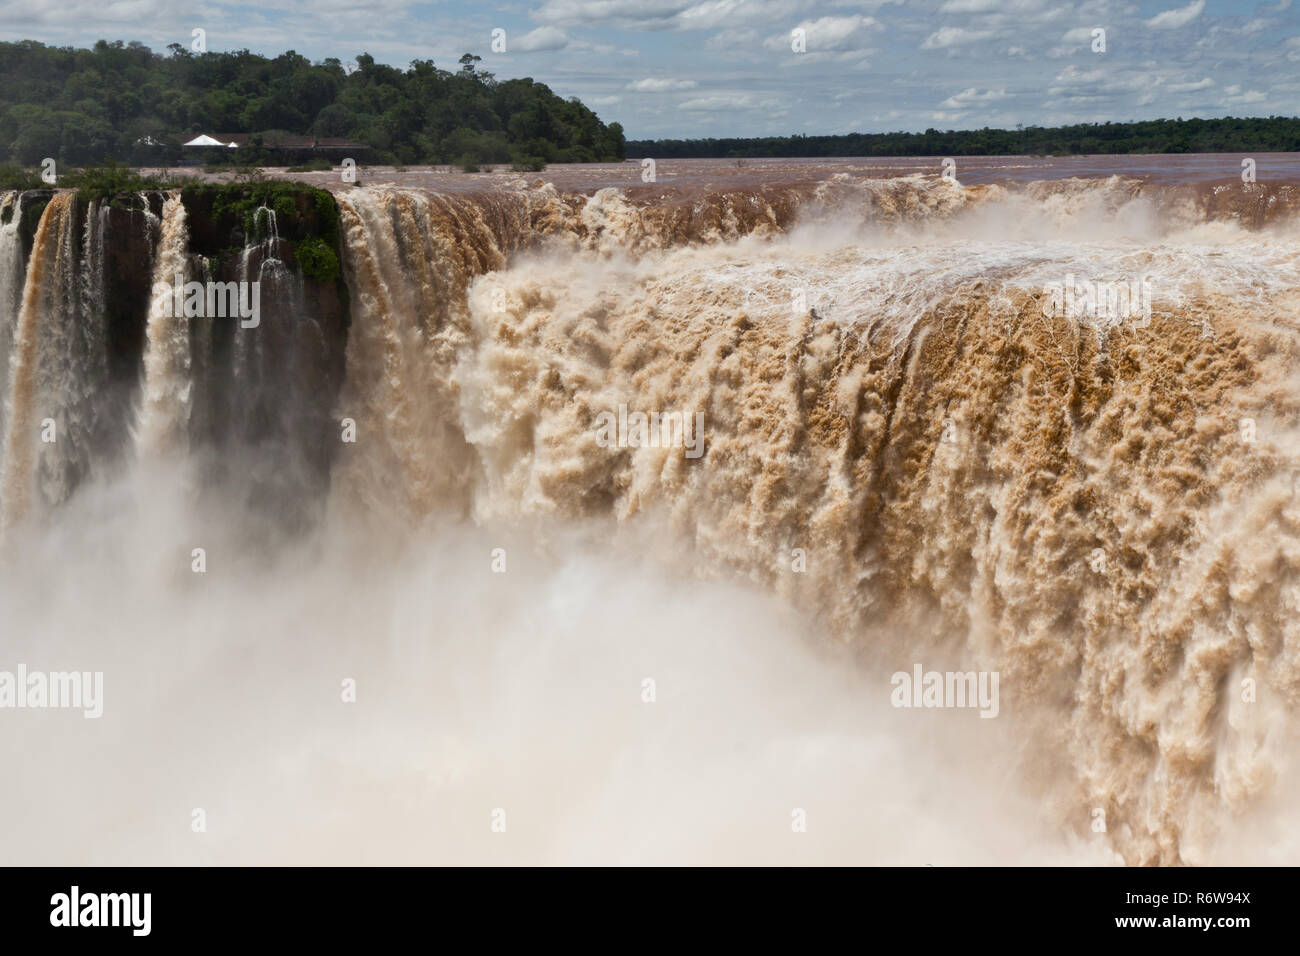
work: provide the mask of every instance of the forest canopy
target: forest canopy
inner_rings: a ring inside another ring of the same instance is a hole
[[[139,43],[100,41],[91,49],[47,46],[36,41],[0,42],[0,158],[32,166],[51,156],[63,164],[84,164],[110,159],[139,165],[176,162],[183,155],[180,143],[201,132],[261,134],[255,142],[273,142],[277,133],[350,140],[370,147],[364,159],[373,163],[614,162],[624,157],[624,134],[619,123],[606,124],[574,97],[566,100],[531,79],[499,80],[478,68],[479,58],[467,53],[452,71],[437,68],[432,60],[416,60],[405,71],[378,63],[366,53],[347,66],[334,57],[315,63],[291,50],[272,59],[247,51],[194,53],[175,43],[162,55]]]
[[[985,155],[1077,155],[1150,153],[1237,152],[1241,151],[1280,152],[1300,150],[1300,119],[1283,117],[1253,118],[1187,119],[1178,118],[1126,123],[1082,124],[1059,127],[1026,127],[943,132],[931,128],[922,133],[901,132],[815,136],[632,141],[626,145],[629,157],[682,158],[869,157]]]

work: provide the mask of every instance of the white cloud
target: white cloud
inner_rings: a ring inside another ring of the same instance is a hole
[[[1005,89],[988,89],[981,93],[974,86],[950,97],[940,105],[959,110],[973,104],[988,103],[1003,99],[1007,96]]]
[[[676,15],[674,19],[675,28],[684,30],[699,29],[712,29],[720,27],[734,28],[740,25],[759,23],[768,24],[787,20],[803,3],[793,3],[788,0],[701,0]]]
[[[1165,88],[1170,92],[1178,93],[1183,92],[1190,92],[1205,89],[1214,85],[1214,81],[1210,77],[1206,77],[1198,81],[1182,83],[1175,83],[1167,85]]]
[[[686,111],[710,111],[739,108],[743,108],[747,101],[744,96],[736,96],[716,95],[712,96],[691,99],[680,103],[679,108]]]
[[[1079,27],[1069,30],[1062,38],[1062,42],[1067,44],[1092,43],[1094,27]]]
[[[807,53],[844,53],[867,50],[875,32],[883,28],[874,17],[855,15],[844,17],[823,17],[813,21],[803,21],[796,26],[804,31]],[[764,45],[769,49],[790,50],[792,39],[791,31],[767,39]]]
[[[1146,21],[1146,25],[1155,29],[1176,29],[1188,25],[1199,17],[1205,8],[1205,0],[1196,0],[1187,7],[1164,11]]]
[[[1046,0],[947,0],[940,8],[941,13],[1025,13],[1042,11],[1047,5]]]
[[[582,27],[617,26],[640,30],[701,30],[754,22],[774,23],[790,16],[797,8],[807,6],[806,0],[671,0],[544,0],[541,6],[531,13],[533,20]]]
[[[958,45],[976,42],[987,39],[993,35],[992,31],[980,30],[970,30],[958,27],[943,27],[929,35],[921,45],[921,49],[944,49]]]
[[[549,26],[544,26],[533,30],[515,39],[507,38],[507,50],[517,52],[536,52],[560,50],[569,45],[569,37],[560,29]]]
[[[604,23],[647,29],[666,28],[671,26],[673,19],[693,5],[689,0],[546,0],[531,16],[538,21],[588,27]]]
[[[1068,65],[1056,76],[1046,91],[1050,96],[1063,98],[1070,102],[1096,102],[1114,98],[1120,94],[1148,90],[1163,83],[1163,78],[1153,75],[1148,71],[1125,73],[1108,67],[1084,71],[1073,65]]]
[[[1225,101],[1226,103],[1243,105],[1262,102],[1269,99],[1268,95],[1261,91],[1255,90],[1249,90],[1237,95],[1227,97]]]
[[[649,93],[658,93],[688,90],[697,87],[698,83],[693,80],[684,80],[665,78],[645,78],[628,84],[626,89],[638,92]]]
[[[771,100],[760,100],[749,93],[727,92],[687,100],[678,105],[678,109],[686,111],[699,112],[764,109],[771,110],[778,104]]]

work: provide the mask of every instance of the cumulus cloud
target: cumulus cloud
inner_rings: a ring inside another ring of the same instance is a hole
[[[1198,81],[1168,84],[1165,88],[1170,92],[1178,93],[1181,92],[1190,92],[1205,89],[1214,85],[1214,81],[1210,77],[1205,77]]]
[[[1071,64],[1060,72],[1053,80],[1047,91],[1050,96],[1062,97],[1071,102],[1092,102],[1113,98],[1121,94],[1142,90],[1164,81],[1158,77],[1154,78],[1146,71],[1128,73],[1100,67],[1092,70],[1082,70]]]
[[[726,91],[706,96],[689,99],[679,105],[679,109],[692,112],[718,112],[743,111],[760,109],[770,111],[778,109],[781,103],[770,97],[759,97],[747,92]]]
[[[569,45],[569,37],[560,29],[549,26],[544,26],[533,30],[513,40],[508,40],[508,49],[518,52],[536,52],[560,50]]]
[[[954,109],[962,109],[974,104],[988,103],[1003,99],[1007,96],[1006,89],[990,89],[980,92],[974,86],[950,97],[940,105]]]
[[[628,84],[626,89],[637,92],[652,93],[658,93],[688,90],[697,87],[698,83],[693,80],[662,78],[645,78]]]
[[[959,45],[985,40],[993,36],[993,32],[986,30],[975,30],[958,27],[943,27],[928,36],[921,45],[921,49],[944,49]]]
[[[796,28],[804,32],[807,53],[846,53],[864,51],[868,49],[874,33],[882,28],[874,17],[855,15],[844,17],[827,16],[811,21],[801,21]],[[788,32],[769,38],[765,43],[766,48],[778,50],[790,50],[792,34]]]
[[[807,5],[802,2],[792,3],[788,0],[701,0],[675,15],[673,24],[676,29],[712,29],[720,27],[734,28],[758,23],[767,24],[784,21],[801,6]]]
[[[670,27],[674,18],[693,5],[689,0],[547,0],[531,14],[534,20],[564,25],[589,26],[605,23],[644,29],[666,28]]]
[[[546,0],[530,15],[536,20],[570,26],[591,27],[609,25],[641,30],[700,30],[757,22],[775,22],[791,13],[791,0]]]
[[[1147,26],[1156,29],[1174,29],[1183,27],[1199,18],[1205,7],[1205,0],[1193,0],[1195,1],[1186,7],[1164,11],[1145,21]]]
[[[1262,102],[1270,98],[1264,92],[1257,90],[1250,90],[1242,91],[1240,85],[1233,85],[1225,88],[1226,97],[1225,102],[1231,104],[1245,105]]]
[[[966,13],[970,14],[983,13],[1025,13],[1042,11],[1048,7],[1046,0],[948,0],[939,8],[942,13]]]
[[[1068,44],[1091,43],[1093,36],[1094,27],[1079,27],[1070,30],[1062,36],[1062,42]]]

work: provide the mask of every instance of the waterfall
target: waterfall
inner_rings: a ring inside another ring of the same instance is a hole
[[[68,393],[66,377],[72,364],[66,336],[68,312],[76,319],[75,301],[69,296],[75,289],[75,193],[58,193],[49,201],[38,224],[25,280],[10,361],[8,415],[2,476],[0,480],[0,520],[6,530],[25,517],[37,489],[38,468],[56,458],[60,433]],[[58,467],[52,467],[54,481],[61,477]]]
[[[1264,792],[1282,757],[1269,742],[1276,711],[1237,693],[1246,677],[1289,695],[1296,685],[1299,536],[1294,500],[1300,414],[1291,392],[1300,350],[1287,296],[1300,280],[1291,244],[1229,226],[1211,253],[1174,218],[1144,237],[1142,269],[1164,300],[1147,330],[1045,317],[1041,290],[1073,269],[1102,277],[1132,276],[1134,244],[1106,181],[1079,189],[1067,209],[1043,199],[912,183],[871,189],[870,215],[890,217],[865,244],[834,221],[766,241],[711,241],[709,222],[687,222],[598,193],[550,226],[556,242],[501,267],[503,243],[481,245],[467,208],[476,201],[377,188],[340,195],[354,320],[339,416],[355,418],[365,454],[345,453],[335,473],[335,495],[418,522],[438,512],[531,527],[543,519],[666,537],[665,559],[701,577],[748,580],[816,616],[871,661],[897,672],[947,653],[958,636],[960,667],[998,670],[1025,717],[1026,746],[1057,761],[1047,799],[1068,806],[1082,835],[1092,807],[1105,810],[1111,843],[1129,862],[1193,862],[1206,854],[1215,821]],[[704,415],[704,453],[695,460],[667,446],[601,444],[595,424],[621,407],[650,414]],[[1079,244],[1069,230],[1109,214],[1105,239]]]
[[[233,417],[242,433],[259,430],[259,412],[261,408],[266,334],[265,326],[249,329],[238,327],[234,328],[232,378],[235,383]],[[245,244],[240,256],[238,279],[242,288],[250,288],[250,282],[274,281],[283,270],[283,263],[277,258],[279,251],[278,221],[274,210],[260,205],[253,213],[251,229],[245,237]],[[259,285],[259,293],[263,301],[269,301],[268,288]]]
[[[151,289],[167,290],[155,295],[152,290],[147,330],[142,401],[135,434],[137,450],[144,456],[153,457],[170,452],[184,452],[188,445],[188,429],[193,396],[191,372],[191,326],[182,303],[176,303],[172,292],[178,275],[183,283],[188,279],[188,237],[186,212],[178,190],[169,194],[164,205]]]
[[[22,193],[11,191],[0,197],[0,462],[3,462],[5,425],[8,415],[9,386],[11,353],[22,293],[24,267],[22,241],[20,233],[24,197]]]
[[[74,286],[68,292],[67,301],[76,306],[64,312],[62,322],[69,358],[65,377],[57,386],[66,394],[65,435],[69,440],[60,442],[59,447],[64,451],[58,500],[66,498],[91,468],[100,422],[99,400],[107,377],[105,246],[109,206],[100,200],[93,200],[87,205],[81,237],[81,249]]]
[[[505,262],[499,241],[487,227],[473,228],[472,202],[409,192],[358,189],[339,197],[344,233],[344,271],[352,293],[354,322],[338,418],[352,418],[368,440],[369,454],[346,465],[338,479],[349,495],[385,509],[391,506],[408,517],[421,518],[439,508],[469,505],[467,493],[476,464],[460,430],[452,368],[456,354],[470,342],[466,290],[473,275]]]
[[[889,674],[924,666],[1001,675],[1002,721],[1020,748],[1007,759],[1007,787],[1040,804],[1056,833],[1139,864],[1214,860],[1216,832],[1239,812],[1281,797],[1300,695],[1300,416],[1300,343],[1292,299],[1300,278],[1293,231],[1243,227],[1239,211],[1186,224],[1187,203],[1115,182],[1045,184],[1016,192],[910,179],[657,198],[604,190],[565,197],[548,188],[459,194],[367,187],[339,192],[343,285],[304,280],[292,265],[310,225],[259,207],[238,250],[237,226],[204,191],[166,196],[161,215],[130,213],[65,192],[0,195],[0,382],[4,387],[0,530],[48,516],[51,562],[82,519],[130,539],[139,520],[158,522],[123,554],[157,557],[165,573],[106,578],[99,552],[82,575],[171,627],[157,595],[226,635],[221,577],[193,578],[185,559],[193,543],[221,540],[221,570],[264,562],[268,591],[248,590],[260,648],[309,619],[347,652],[371,660],[394,569],[420,598],[446,558],[444,532],[474,532],[466,574],[421,610],[397,661],[405,669],[424,647],[440,662],[507,656],[455,601],[510,613],[528,627],[590,599],[582,566],[544,607],[519,596],[541,564],[589,558],[610,541],[668,572],[709,626],[713,604],[762,597],[854,655],[845,686],[890,707]],[[1053,313],[1047,287],[1070,276],[1137,281],[1156,289],[1150,327]],[[673,626],[675,594],[646,599],[636,568],[609,573],[599,628],[614,632],[633,619],[647,648]],[[261,325],[174,310],[176,277],[261,283]],[[135,437],[128,467],[71,502],[65,525],[39,508],[66,499],[98,463],[99,415]],[[600,424],[630,415],[701,423],[695,456],[648,427],[612,441]],[[339,561],[277,603],[284,573],[316,573],[314,547],[333,536]],[[488,566],[489,543],[518,532],[507,578]],[[602,683],[542,642],[537,658],[573,670],[583,688]],[[46,202],[24,265],[21,212]],[[137,514],[114,507],[120,488],[144,488]],[[144,316],[145,280],[165,286]],[[355,443],[340,440],[340,420],[355,422]],[[527,712],[504,690],[502,712]],[[1109,829],[1089,829],[1099,809]]]
[[[0,335],[0,343],[10,355],[2,381],[7,385],[3,471],[3,521],[6,527],[22,518],[35,491],[46,505],[65,500],[91,470],[97,435],[97,404],[107,373],[104,266],[107,209],[95,201],[87,208],[83,231],[77,233],[79,204],[74,193],[58,193],[48,202],[38,226],[13,335]],[[21,274],[21,239],[9,236],[0,232],[0,267],[6,276]],[[0,288],[0,309],[11,299],[8,289]]]

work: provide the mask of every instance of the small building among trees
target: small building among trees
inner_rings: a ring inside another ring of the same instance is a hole
[[[342,138],[330,138],[295,134],[275,130],[259,133],[200,133],[181,143],[186,154],[207,162],[247,161],[293,164],[321,158],[336,162],[349,157],[355,158],[371,150],[368,146]]]

